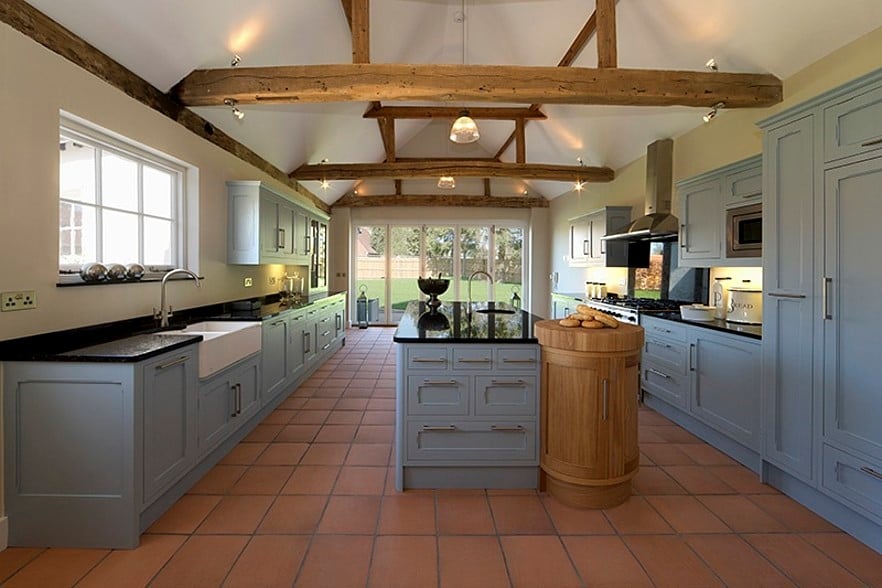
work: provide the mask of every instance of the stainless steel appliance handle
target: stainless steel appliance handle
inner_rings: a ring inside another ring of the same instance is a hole
[[[524,427],[521,425],[491,425],[491,431],[499,431],[503,432],[508,431],[508,432],[517,431],[523,431]]]
[[[882,480],[882,473],[880,473],[871,468],[866,466],[863,466],[859,469],[863,472],[867,474]]]
[[[609,390],[609,380],[604,378],[602,385],[602,420],[606,421],[608,418]]]
[[[833,317],[829,310],[829,287],[832,283],[832,278],[827,277],[823,277],[821,286],[822,290],[822,316],[823,320],[832,320]]]
[[[803,294],[798,294],[779,292],[769,292],[768,296],[780,298],[797,299],[805,299],[807,295]]]
[[[647,374],[646,379],[648,379],[648,373],[651,373],[661,377],[667,380],[671,379],[671,376],[659,371],[652,368],[646,368],[646,370]]]
[[[158,371],[162,370],[181,364],[185,362],[189,359],[189,356],[181,356],[181,357],[165,363],[159,365],[154,368]]]
[[[422,431],[433,431],[437,432],[456,431],[457,429],[456,425],[440,426],[435,426],[423,425]]]

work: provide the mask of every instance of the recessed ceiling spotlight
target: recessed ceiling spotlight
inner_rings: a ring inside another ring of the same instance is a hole
[[[231,60],[230,65],[231,67],[235,67],[241,62],[241,58],[238,54],[234,54]]]
[[[522,194],[523,196],[527,196],[528,195],[528,191],[525,187],[525,189],[523,189]]]
[[[330,187],[330,184],[328,180],[324,179],[322,179],[320,185],[321,189],[326,190]]]
[[[359,194],[359,190],[357,188],[353,190],[353,194],[357,196]]]
[[[239,109],[237,105],[238,103],[235,99],[227,98],[223,100],[225,105],[231,107],[232,114],[237,120],[241,120],[245,117],[245,113]]]
[[[711,57],[705,64],[705,68],[706,68],[712,71],[718,71],[719,68],[717,62],[716,64],[715,58]]]
[[[715,118],[721,109],[725,108],[725,103],[721,102],[714,105],[710,111],[703,116],[703,122],[708,123]]]
[[[438,181],[437,187],[443,189],[454,189],[456,186],[454,177],[445,175],[447,176],[441,176]]]

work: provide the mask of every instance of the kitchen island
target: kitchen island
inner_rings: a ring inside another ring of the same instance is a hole
[[[446,302],[434,313],[424,303],[415,301],[408,304],[393,338],[397,344],[396,427],[396,488],[400,491],[406,488],[536,488],[538,484],[538,403],[540,352],[533,325],[542,318],[501,303]]]

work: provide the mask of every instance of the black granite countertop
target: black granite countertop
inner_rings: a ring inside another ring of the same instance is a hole
[[[151,333],[138,335],[105,343],[81,348],[57,354],[55,358],[60,361],[111,362],[137,362],[154,356],[199,342],[203,340],[202,335],[194,335],[163,333]]]
[[[498,302],[482,302],[469,304],[465,302],[444,302],[437,312],[431,313],[424,302],[412,301],[407,306],[393,337],[394,342],[407,343],[435,343],[439,342],[462,343],[538,343],[534,330],[534,324],[542,318],[523,310],[514,310],[510,304]],[[488,309],[514,312],[507,313],[484,313],[479,311]]]
[[[755,339],[762,340],[762,325],[751,325],[728,322],[724,320],[716,319],[709,321],[701,321],[687,320],[682,318],[679,312],[651,312],[644,315],[667,320],[729,333],[736,334]]]
[[[304,308],[338,294],[343,291],[335,291],[312,296],[309,300],[295,305],[281,303],[278,295],[274,295],[252,299],[258,306],[251,310],[235,310],[233,301],[178,311],[171,317],[171,327],[159,330],[157,320],[152,317],[142,317],[54,332],[0,342],[0,361],[49,361],[134,362],[202,340],[201,336],[176,334],[167,332],[181,329],[191,323],[208,320],[249,321],[261,321],[277,316],[286,311]]]

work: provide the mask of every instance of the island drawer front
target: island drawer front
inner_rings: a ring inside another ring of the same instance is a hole
[[[536,415],[538,394],[536,376],[531,376],[519,375],[515,376],[475,376],[475,415],[482,416],[517,415],[531,416]]]
[[[436,371],[449,369],[450,365],[449,352],[447,347],[440,346],[419,345],[407,348],[407,368],[411,370],[429,370]]]
[[[452,376],[443,372],[439,374],[429,374],[407,377],[407,414],[412,415],[449,415],[460,416],[469,414],[469,376]]]
[[[642,367],[642,387],[647,391],[673,405],[685,410],[687,406],[687,391],[688,377],[681,372],[673,370],[666,366],[644,361]]]
[[[507,461],[530,462],[535,463],[537,459],[536,426],[535,420],[521,420],[517,421],[505,420],[466,421],[450,420],[412,420],[407,423],[407,461],[448,461],[476,463]]]
[[[669,371],[674,371],[679,374],[684,374],[686,371],[687,355],[687,348],[685,344],[681,344],[650,336],[645,339],[643,354],[644,361],[648,360],[656,362],[669,368]]]
[[[826,444],[823,448],[822,465],[822,486],[825,491],[858,506],[868,513],[872,515],[877,522],[882,522],[882,464],[857,457]]]
[[[488,347],[462,346],[456,346],[452,348],[453,358],[453,367],[457,370],[476,370],[487,371],[493,369],[493,349]]]
[[[507,371],[532,371],[538,368],[539,362],[539,348],[535,346],[520,346],[516,347],[501,348],[496,350],[496,365],[497,369],[503,369]]]
[[[640,320],[640,324],[644,327],[647,338],[653,335],[673,340],[685,342],[687,338],[687,329],[686,325],[663,319],[654,318],[641,315]]]

